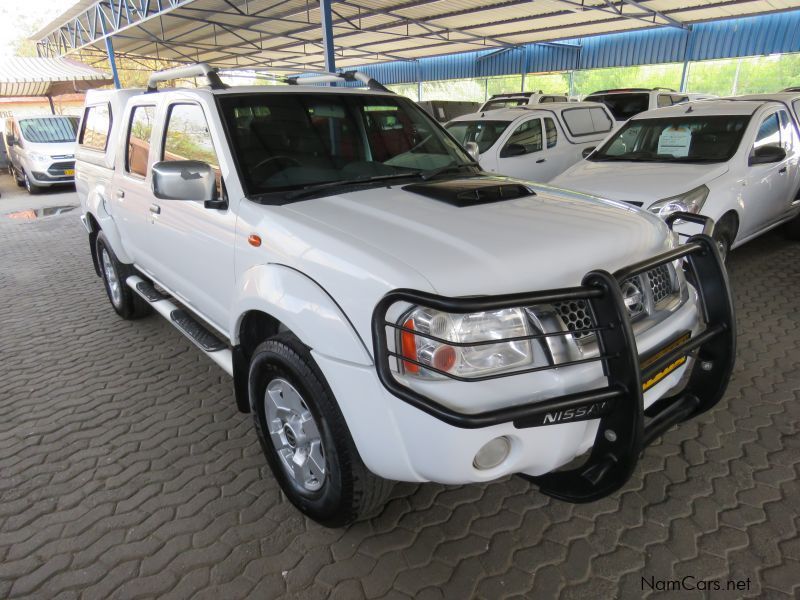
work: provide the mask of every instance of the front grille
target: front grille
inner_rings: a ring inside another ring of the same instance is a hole
[[[75,163],[74,161],[64,161],[62,162],[56,162],[50,165],[48,169],[48,173],[52,176],[63,176],[65,170],[74,169]]]
[[[567,328],[573,332],[578,331],[578,333],[573,333],[573,337],[577,340],[593,334],[590,332],[580,331],[580,330],[594,327],[594,321],[590,308],[585,300],[577,300],[575,301],[555,303],[554,308],[561,318]]]
[[[635,276],[620,283],[625,298],[626,284],[631,284],[639,290],[649,289],[652,299],[652,306],[674,295],[677,291],[673,274],[674,268],[670,265],[662,265],[643,274]],[[566,328],[573,333],[573,338],[577,340],[584,340],[595,333],[580,330],[595,328],[595,323],[589,304],[584,300],[569,301],[552,304]],[[635,319],[648,314],[652,309],[642,296],[641,301],[630,301],[626,303],[631,318]]]
[[[656,304],[668,297],[674,292],[674,286],[673,279],[670,274],[670,267],[667,265],[661,265],[647,273],[651,290],[653,295],[653,300]]]

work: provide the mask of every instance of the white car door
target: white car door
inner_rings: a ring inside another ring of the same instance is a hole
[[[511,132],[505,134],[499,147],[498,160],[498,173],[514,177],[540,182],[546,182],[555,175],[550,175],[550,167],[547,163],[548,155],[545,150],[542,118],[534,117],[515,124]]]
[[[150,176],[151,150],[156,114],[156,102],[142,103],[131,105],[130,111],[125,114],[125,123],[124,138],[117,150],[116,166],[112,180],[110,198],[107,199],[110,213],[121,233],[122,246],[135,263],[152,272],[158,261],[153,259],[151,241],[147,218],[148,208],[152,201]],[[107,110],[103,115],[95,115],[100,120],[109,118]],[[101,129],[104,124],[98,123],[91,126]]]
[[[177,296],[222,331],[228,322],[230,305],[235,282],[234,271],[234,242],[236,215],[228,208],[206,208],[204,202],[154,199],[151,213],[151,242],[154,254],[159,258],[161,279]],[[202,106],[196,102],[178,100],[167,106],[161,146],[155,161],[198,160],[210,164],[217,172],[217,188],[220,195],[224,192],[218,156],[208,125],[208,119]]]
[[[797,160],[793,147],[791,131],[780,122],[788,123],[788,115],[780,115],[784,110],[774,109],[761,116],[754,138],[749,146],[747,174],[743,191],[744,208],[739,237],[747,237],[756,233],[780,220],[789,209],[795,191],[793,187],[796,178]],[[787,151],[786,157],[780,160],[758,164],[750,164],[758,151],[767,147],[778,147]]]

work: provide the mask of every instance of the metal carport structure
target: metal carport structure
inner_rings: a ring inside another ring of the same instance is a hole
[[[798,0],[540,0],[290,0],[81,0],[34,35],[41,56],[76,55],[89,63],[103,61],[108,57],[155,58],[182,63],[203,61],[222,68],[245,68],[278,71],[329,70],[386,61],[414,62],[426,57],[478,50],[514,50],[525,44],[559,45],[558,40],[643,29],[668,28],[687,31],[696,23],[800,8]]]

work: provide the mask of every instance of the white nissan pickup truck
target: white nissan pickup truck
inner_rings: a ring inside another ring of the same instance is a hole
[[[395,481],[466,484],[519,473],[544,493],[569,502],[588,502],[613,493],[629,479],[644,448],[668,428],[714,407],[726,389],[735,356],[735,324],[726,274],[704,216],[679,213],[670,218],[692,220],[705,230],[680,243],[667,222],[636,207],[485,173],[439,124],[416,105],[358,72],[288,78],[285,86],[226,87],[211,67],[199,64],[152,75],[147,90],[89,92],[80,129],[75,178],[94,263],[114,310],[126,320],[158,312],[231,376],[237,408],[252,414],[265,457],[287,497],[305,514],[326,526],[340,526],[375,512]],[[187,76],[207,77],[207,88],[157,90],[157,83]],[[368,89],[301,84],[359,82]]]

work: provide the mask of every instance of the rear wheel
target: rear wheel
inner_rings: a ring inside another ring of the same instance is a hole
[[[262,343],[254,351],[249,370],[249,394],[257,434],[268,463],[286,496],[299,510],[312,519],[328,527],[339,527],[370,515],[383,504],[394,484],[372,474],[362,462],[334,396],[308,349],[291,333],[282,333]]]
[[[124,319],[135,319],[150,313],[150,306],[126,285],[126,278],[134,273],[134,268],[119,261],[113,252],[104,233],[100,231],[97,236],[96,242],[96,252],[101,274],[108,297],[115,311]]]

